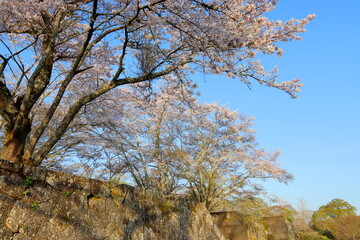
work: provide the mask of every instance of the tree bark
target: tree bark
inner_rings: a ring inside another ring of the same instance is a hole
[[[2,148],[1,157],[2,159],[10,161],[15,162],[23,163],[28,165],[32,165],[32,160],[31,162],[30,158],[24,157],[24,150],[27,137],[30,132],[31,128],[31,123],[29,118],[27,118],[22,122],[20,130],[16,130],[14,129],[6,130],[5,133],[4,140]]]
[[[10,161],[22,163],[28,165],[34,165],[34,162],[32,158],[32,152],[25,153],[26,144],[28,136],[31,130],[31,122],[30,117],[31,110],[34,105],[46,88],[50,81],[54,60],[53,51],[54,53],[54,40],[52,35],[49,34],[44,37],[42,53],[43,51],[43,57],[32,75],[28,81],[27,88],[28,88],[24,96],[19,96],[15,103],[14,97],[4,83],[0,82],[0,103],[0,115],[4,118],[5,122],[4,140],[2,146],[0,158]]]

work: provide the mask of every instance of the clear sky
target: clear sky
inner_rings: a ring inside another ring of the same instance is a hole
[[[208,102],[216,101],[223,104],[227,104],[230,109],[255,117],[254,125],[260,145],[270,150],[280,149],[283,153],[280,158],[280,164],[295,176],[295,180],[288,185],[273,182],[264,184],[269,192],[275,194],[287,201],[296,207],[299,199],[304,199],[310,209],[315,210],[335,198],[341,198],[356,207],[360,214],[360,76],[360,21],[359,17],[360,1],[356,0],[280,0],[275,11],[268,15],[272,19],[288,20],[292,18],[303,18],[312,13],[318,15],[307,27],[307,32],[302,34],[303,40],[281,44],[285,54],[281,57],[266,57],[263,62],[266,67],[278,66],[280,74],[279,80],[284,81],[300,77],[304,86],[296,99],[291,99],[287,94],[275,89],[255,85],[252,91],[238,81],[231,79],[220,79],[216,76],[200,76],[197,80],[200,84],[201,100]]]

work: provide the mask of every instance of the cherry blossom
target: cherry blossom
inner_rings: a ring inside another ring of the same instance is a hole
[[[264,85],[280,89],[295,97],[302,84],[297,80],[276,83],[277,70],[266,72],[257,59],[258,54],[282,55],[282,51],[277,43],[300,39],[298,34],[304,32],[304,27],[314,16],[310,15],[301,20],[292,19],[283,23],[279,21],[267,19],[264,14],[275,9],[277,0],[211,0],[207,1],[201,0],[59,0],[0,0],[0,111],[3,143],[1,157],[7,160],[33,165],[39,165],[47,158],[58,142],[71,132],[76,134],[76,128],[71,127],[93,101],[107,93],[118,94],[114,89],[129,84],[152,81],[163,78],[177,77],[179,82],[185,82],[190,73],[197,71],[212,74],[219,74],[238,79],[248,85],[257,82]]]

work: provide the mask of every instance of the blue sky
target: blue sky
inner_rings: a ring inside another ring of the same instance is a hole
[[[283,153],[280,158],[281,165],[295,175],[294,181],[288,185],[272,182],[264,184],[269,192],[275,194],[287,201],[296,207],[299,199],[304,199],[310,209],[315,210],[335,198],[341,198],[356,207],[360,214],[360,107],[360,81],[359,76],[360,66],[360,22],[359,17],[360,1],[356,0],[331,1],[319,0],[280,0],[275,11],[269,14],[269,18],[285,20],[293,18],[303,18],[312,13],[318,15],[307,27],[307,32],[302,34],[303,40],[281,44],[285,54],[280,58],[274,56],[263,59],[263,64],[267,67],[278,66],[280,74],[279,81],[284,81],[300,77],[304,86],[296,99],[292,99],[286,94],[278,90],[254,85],[252,92],[237,80],[220,78],[216,76],[202,76],[195,80],[200,83],[201,100],[208,102],[216,101],[222,104],[227,104],[230,109],[255,117],[254,125],[259,143],[270,150],[280,149]]]

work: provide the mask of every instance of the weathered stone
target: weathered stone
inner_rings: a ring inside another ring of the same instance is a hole
[[[11,239],[13,235],[13,233],[9,230],[5,228],[0,228],[0,239],[5,239],[3,240]]]
[[[212,215],[214,219],[214,221],[227,239],[236,240],[247,240],[251,239],[251,234],[249,226],[244,222],[243,217],[240,213],[236,211],[231,211],[233,212],[213,212]],[[260,238],[263,239],[265,238]]]
[[[10,172],[19,173],[22,169],[23,165],[18,163],[12,162],[11,162],[4,160],[0,159],[0,161],[1,169],[5,170],[9,170]]]
[[[18,174],[6,170],[0,169],[0,188],[2,193],[3,191],[6,195],[15,199],[21,199],[23,196],[23,192],[25,191],[24,186],[25,178]]]
[[[265,217],[264,219],[266,227],[267,225],[268,231],[268,239],[273,240],[294,240],[295,238],[294,232],[292,228],[287,219],[283,216],[274,216],[270,217]]]
[[[64,239],[81,240],[93,240],[100,239],[104,240],[133,239],[159,239],[180,240],[195,239],[199,240],[206,239],[224,239],[220,232],[214,224],[210,215],[203,205],[191,206],[188,201],[180,199],[162,199],[154,194],[125,185],[116,185],[91,179],[82,178],[74,175],[9,163],[0,159],[0,239],[15,239],[22,240],[33,239],[60,240]],[[27,177],[34,182],[25,184]]]
[[[190,224],[189,224],[191,228],[190,235],[194,237],[194,239],[203,240],[208,240],[225,239],[223,235],[219,230],[210,214],[207,210],[205,206],[206,205],[197,205],[197,207],[193,209],[191,213],[190,222]],[[213,234],[209,236],[208,234],[205,234],[209,231],[213,232]]]
[[[17,201],[12,208],[4,222],[4,226],[8,229],[14,233],[20,233],[27,236],[31,237],[35,237],[39,229],[44,223],[48,221],[48,217],[40,208],[40,203],[35,202],[31,203],[23,201]]]
[[[237,211],[227,211],[223,212],[215,212],[211,213],[213,217],[215,223],[219,228],[222,233],[226,239],[233,240],[295,240],[294,233],[291,225],[284,216],[265,217],[261,219],[257,219],[252,216],[246,215],[241,213]]]
[[[14,234],[12,240],[33,240],[33,238],[28,236],[21,233],[17,233],[19,234]]]
[[[24,165],[23,166],[22,170],[25,177],[28,177],[35,181],[44,181],[46,177],[47,171],[46,169],[42,168],[35,168],[30,166]]]
[[[5,219],[15,203],[15,200],[12,198],[4,194],[0,194],[0,222],[4,222]]]

